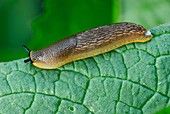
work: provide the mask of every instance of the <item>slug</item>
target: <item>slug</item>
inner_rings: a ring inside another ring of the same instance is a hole
[[[152,37],[152,35],[150,31],[139,25],[133,23],[127,22],[120,22],[122,23],[118,23],[99,27],[79,33],[67,38],[53,44],[46,48],[37,51],[33,51],[29,50],[24,44],[23,46],[29,54],[29,58],[23,61],[25,62],[25,63],[30,61],[34,66],[44,69],[54,69],[59,67],[70,62],[90,57],[107,52],[108,52],[124,45],[129,44],[135,42],[144,42],[149,41]]]

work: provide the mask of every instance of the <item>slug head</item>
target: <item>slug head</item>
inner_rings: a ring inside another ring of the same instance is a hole
[[[46,69],[52,69],[56,68],[56,65],[59,65],[61,61],[61,58],[57,56],[57,53],[56,56],[55,55],[54,57],[52,52],[48,53],[49,52],[44,50],[40,50],[38,51],[33,51],[30,53],[30,57],[32,61],[32,64],[37,67],[39,68]],[[60,61],[57,61],[58,58]]]
[[[31,50],[27,47],[24,45],[21,46],[28,52],[28,54],[29,58],[24,60],[25,64],[26,63],[30,61],[30,63],[34,63],[33,62],[30,57]]]

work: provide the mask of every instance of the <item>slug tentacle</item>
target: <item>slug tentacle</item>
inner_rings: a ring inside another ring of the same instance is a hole
[[[32,58],[27,58],[29,59],[25,59],[24,62],[26,63],[30,61],[32,63],[34,62],[30,59]]]
[[[28,52],[28,56],[30,56],[31,51],[27,46],[23,45],[21,46]],[[23,61],[26,63],[30,61],[32,64],[33,62],[30,57],[27,59]]]
[[[90,57],[104,53],[115,49],[124,45],[136,42],[144,42],[149,41],[152,37],[152,36],[151,32],[140,25],[134,24],[136,23],[124,22],[120,22],[122,23],[118,23],[99,27],[79,33],[55,43],[48,47],[37,51],[33,51],[29,50],[24,44],[23,46],[28,53],[30,58],[29,58],[23,61],[26,62],[30,61],[37,67],[45,69],[52,69],[57,68],[61,66],[70,62]]]
[[[30,56],[30,53],[31,51],[27,46],[23,45],[21,46],[28,52],[28,56]]]

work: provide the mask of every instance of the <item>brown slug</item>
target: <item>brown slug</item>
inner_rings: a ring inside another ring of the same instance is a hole
[[[37,51],[33,51],[29,50],[24,44],[23,46],[29,54],[30,57],[28,59],[24,60],[25,63],[29,61],[35,66],[44,69],[54,69],[59,67],[70,62],[90,57],[107,52],[108,52],[124,45],[129,44],[135,42],[144,42],[149,41],[152,37],[152,36],[151,32],[147,30],[143,27],[139,25],[133,23],[125,22],[120,22],[122,23],[118,23],[99,27],[79,33],[67,38],[53,44],[46,48]]]

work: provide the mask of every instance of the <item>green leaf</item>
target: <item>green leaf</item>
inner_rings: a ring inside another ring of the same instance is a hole
[[[115,113],[119,114],[130,113],[147,113],[149,114],[154,113],[170,105],[170,39],[170,24],[163,25],[150,29],[154,36],[154,37],[151,41],[144,43],[135,43],[127,45],[110,52],[90,58],[70,63],[54,70],[43,70],[35,67],[30,63],[25,64],[22,59],[9,62],[0,63],[0,113],[7,114],[15,113],[38,114],[44,113],[48,114],[59,113],[57,114],[66,113],[85,114],[89,113],[102,114]]]

